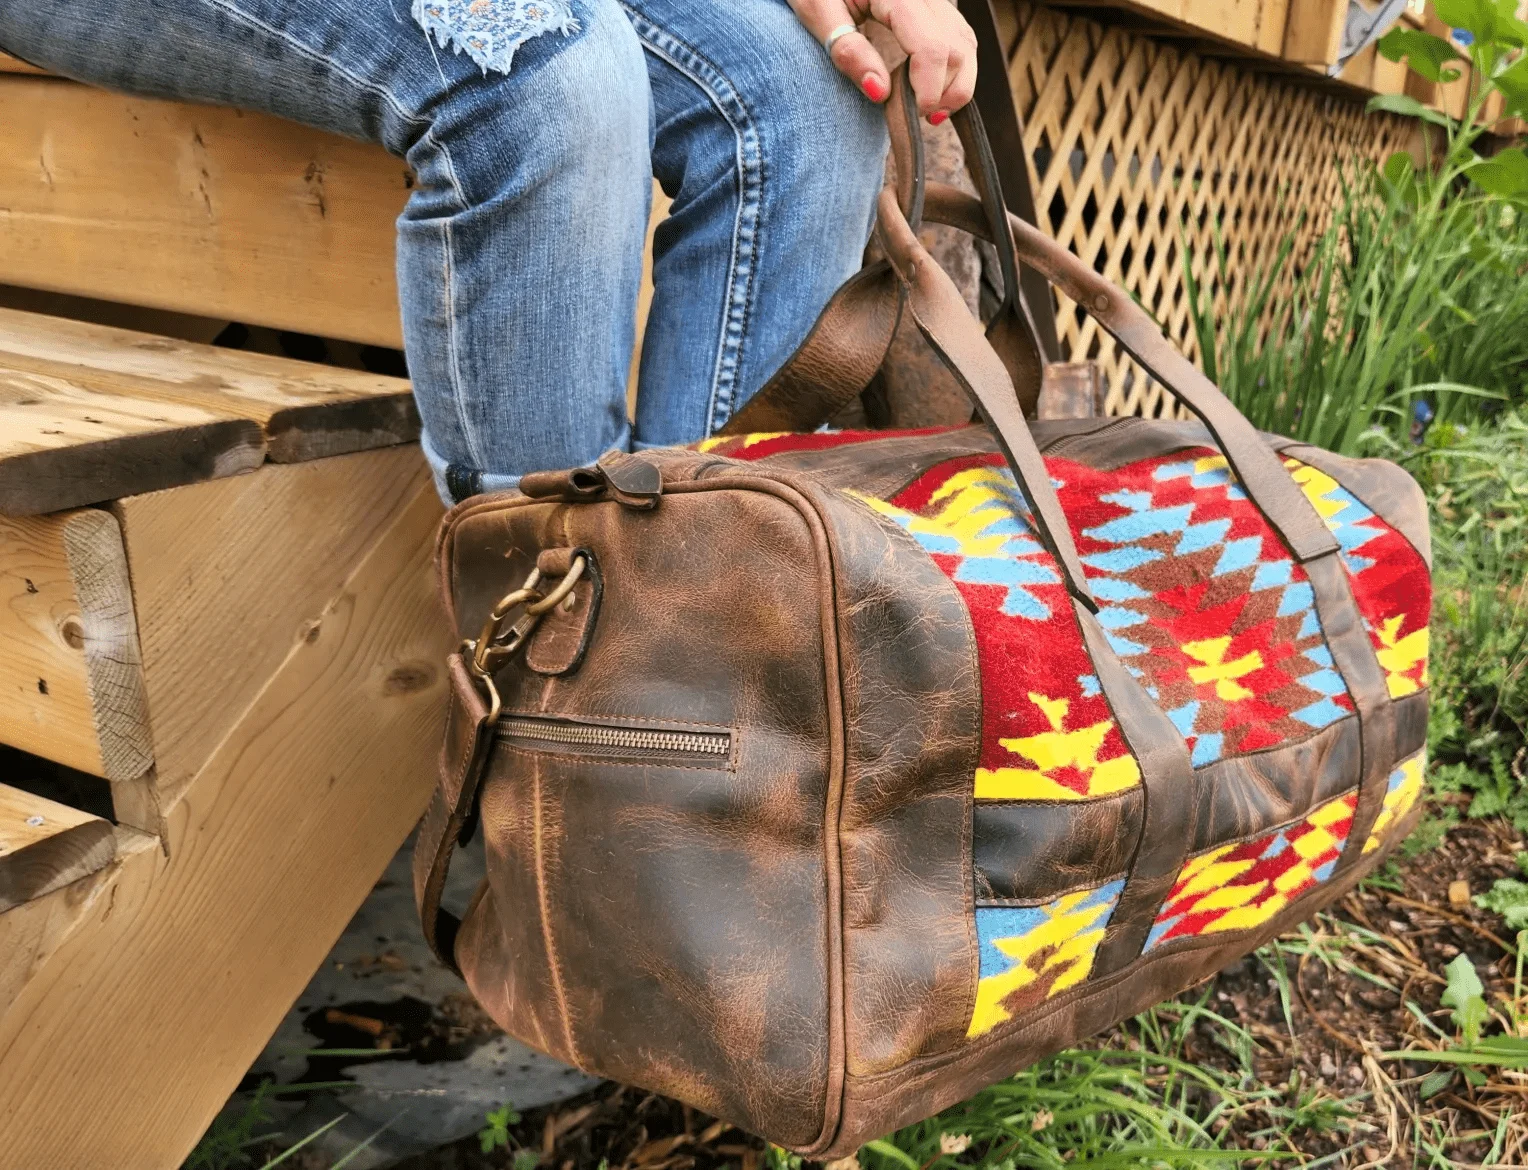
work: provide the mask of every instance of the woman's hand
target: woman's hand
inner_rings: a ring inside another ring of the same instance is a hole
[[[787,0],[799,18],[819,41],[825,41],[835,30],[873,18],[888,27],[910,59],[910,77],[920,113],[937,125],[973,97],[977,66],[975,34],[956,8],[954,0]],[[830,52],[834,65],[875,102],[885,101],[890,91],[890,71],[880,54],[863,34],[857,31],[837,37]]]

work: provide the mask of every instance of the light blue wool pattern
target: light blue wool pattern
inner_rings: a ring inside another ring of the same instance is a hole
[[[569,36],[580,29],[568,0],[414,0],[412,15],[428,35],[432,35],[442,48],[464,53],[486,73],[492,71],[509,74],[517,48],[532,38],[554,30]]]

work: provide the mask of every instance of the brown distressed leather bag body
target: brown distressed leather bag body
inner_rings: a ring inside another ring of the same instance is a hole
[[[798,355],[722,435],[691,449],[608,456],[598,467],[525,477],[521,492],[471,499],[446,517],[437,552],[446,605],[461,634],[438,790],[421,830],[414,875],[426,935],[508,1033],[588,1071],[669,1094],[812,1157],[839,1156],[1193,984],[1345,893],[1416,820],[1426,722],[1428,523],[1419,489],[1397,468],[1259,435],[1121,292],[1022,220],[1006,216],[978,116],[960,116],[984,199],[921,182],[915,135],[894,126],[902,192],[883,194],[878,235],[885,257],[844,287]],[[1021,260],[1059,286],[1199,418],[1193,423],[1120,418],[1027,424],[1015,386],[1031,400],[1043,373],[1017,266]],[[918,432],[813,432],[871,377],[902,319],[913,322],[971,397],[985,424]],[[958,225],[997,243],[1008,296],[985,334],[914,235],[921,218]],[[482,827],[488,877],[460,920],[439,906],[451,851]]]

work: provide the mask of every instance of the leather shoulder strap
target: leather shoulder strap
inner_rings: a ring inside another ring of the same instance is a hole
[[[452,654],[448,661],[449,701],[444,736],[440,752],[438,785],[419,827],[413,857],[413,885],[424,936],[439,961],[460,975],[454,954],[460,920],[441,906],[452,854],[459,840],[470,839],[470,827],[475,821],[477,793],[490,751],[497,712],[489,706],[475,685],[460,654]]]
[[[959,0],[958,8],[976,34],[978,45],[978,70],[975,97],[1001,187],[1002,200],[1016,215],[1032,224],[1039,224],[1029,172],[1028,155],[1008,73],[1008,62],[990,0]],[[1048,283],[1042,274],[1026,267],[1020,270],[1019,284],[1045,363],[1062,361],[1054,307]]]

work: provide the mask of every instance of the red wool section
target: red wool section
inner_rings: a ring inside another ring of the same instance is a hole
[[[1054,583],[1026,584],[1025,589],[1050,615],[1041,621],[1003,611],[1008,586],[962,580],[962,564],[969,558],[955,553],[930,552],[933,560],[952,580],[969,609],[977,648],[983,704],[981,769],[1038,768],[1049,779],[1082,797],[1090,795],[1091,772],[1070,764],[1052,768],[1003,746],[1002,740],[1027,739],[1057,730],[1067,732],[1108,724],[1095,758],[1099,764],[1131,754],[1097,683],[1071,603],[1050,555],[1042,551],[1027,559],[1050,570]],[[948,501],[931,498],[955,475],[974,467],[1005,468],[1000,453],[950,459],[929,470],[888,501],[897,507],[928,517],[949,516]],[[1031,696],[1066,701],[1067,708],[1058,730]]]

